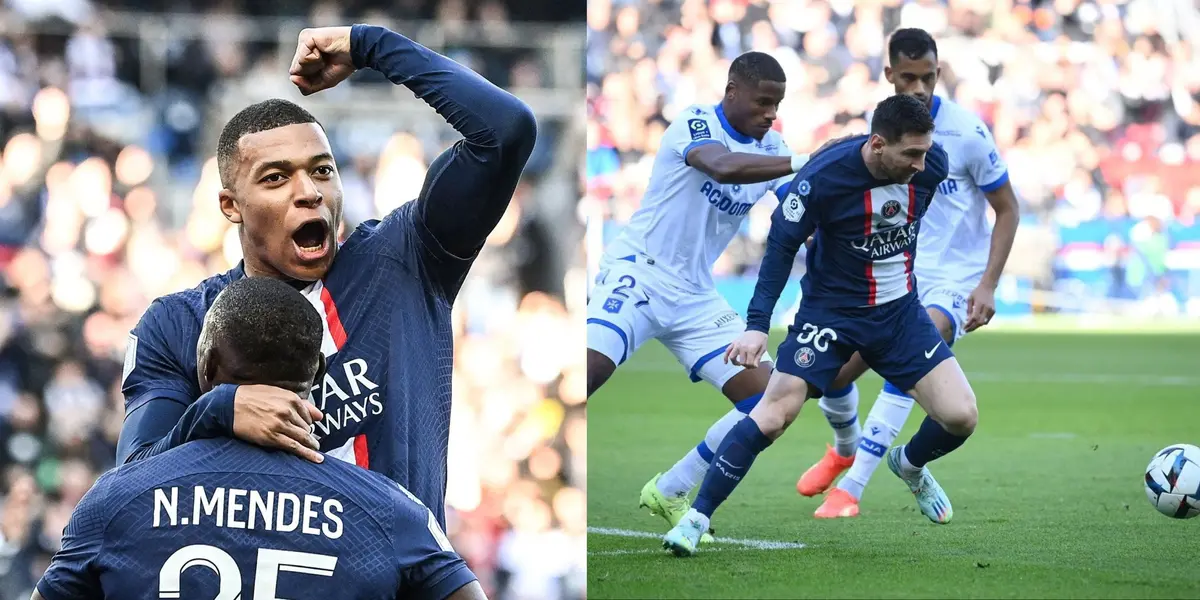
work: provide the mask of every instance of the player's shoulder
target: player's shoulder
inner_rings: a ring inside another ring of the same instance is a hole
[[[926,154],[925,163],[925,169],[914,178],[915,182],[931,187],[935,187],[948,177],[949,173],[949,155],[940,142],[934,142],[930,149]]]
[[[229,271],[209,277],[193,287],[156,298],[144,312],[135,330],[135,336],[139,331],[147,333],[156,332],[176,335],[189,332],[197,336],[205,315],[217,297],[231,282],[244,276],[244,270],[240,264]]]
[[[858,154],[869,136],[860,134],[839,142],[815,153],[795,176],[788,191],[796,191],[802,195],[818,193],[830,183],[842,183],[855,172],[855,161],[862,161]],[[805,193],[803,188],[808,188],[811,192]]]
[[[692,104],[682,110],[673,122],[676,123],[685,122],[689,119],[693,119],[697,118],[704,119],[717,119],[716,106],[709,104]]]
[[[970,110],[954,102],[939,97],[938,102],[935,135],[947,143],[968,147],[990,146],[994,143],[990,130],[982,118]]]

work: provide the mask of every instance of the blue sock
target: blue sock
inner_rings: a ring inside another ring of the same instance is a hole
[[[753,420],[746,416],[726,436],[715,453],[716,459],[712,461],[692,507],[699,512],[710,518],[714,512],[727,498],[748,472],[757,455],[771,445],[772,441],[765,436]]]
[[[905,457],[912,466],[919,469],[929,462],[947,454],[961,446],[968,439],[947,432],[941,425],[927,416],[923,421],[919,429],[904,448]]]

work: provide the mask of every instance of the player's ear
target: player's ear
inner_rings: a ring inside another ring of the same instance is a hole
[[[199,349],[197,360],[197,371],[201,392],[206,393],[213,388],[213,382],[216,378],[218,365],[217,351],[215,345],[202,343]]]
[[[886,81],[891,84],[894,84],[893,77],[894,77],[892,69],[890,66],[885,65],[884,69],[884,73]],[[939,69],[940,72],[940,66]]]
[[[233,191],[228,189],[222,189],[218,194],[219,204],[221,212],[230,223],[239,224],[243,222],[239,204]]]
[[[323,380],[323,378],[327,370],[327,363],[324,354],[318,354],[318,358],[317,369],[313,379],[314,384]]]

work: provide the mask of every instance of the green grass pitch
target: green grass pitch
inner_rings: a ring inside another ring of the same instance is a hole
[[[794,491],[797,477],[822,454],[832,435],[814,400],[783,437],[760,457],[746,480],[716,514],[713,523],[720,541],[688,559],[674,558],[660,548],[666,522],[638,508],[639,490],[656,473],[668,469],[730,405],[706,384],[690,384],[682,367],[656,342],[640,350],[589,402],[589,484],[588,588],[590,598],[995,597],[1200,598],[1200,519],[1174,520],[1157,513],[1147,500],[1142,485],[1143,470],[1156,451],[1172,443],[1200,443],[1200,334],[1043,333],[1002,331],[973,333],[954,347],[979,397],[980,425],[966,446],[930,466],[954,504],[954,521],[937,527],[920,514],[908,489],[882,465],[866,489],[859,518],[830,520],[811,518],[822,498],[803,498]],[[864,419],[882,380],[870,373],[859,382]],[[917,407],[897,441],[912,436],[923,414]],[[772,352],[782,336],[772,335]]]

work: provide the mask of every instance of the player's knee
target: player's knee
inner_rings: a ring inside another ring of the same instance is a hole
[[[968,391],[964,397],[951,408],[942,412],[942,426],[949,432],[961,437],[970,436],[976,428],[978,420],[978,412],[974,394]]]
[[[750,414],[759,425],[765,435],[772,439],[779,437],[794,421],[798,415],[806,399],[806,386],[801,382],[799,386],[779,386],[769,390]]]

